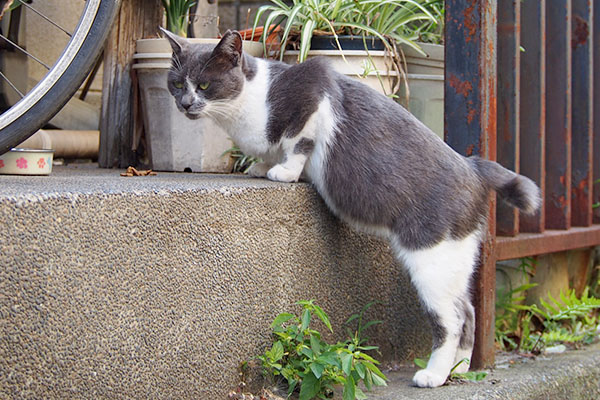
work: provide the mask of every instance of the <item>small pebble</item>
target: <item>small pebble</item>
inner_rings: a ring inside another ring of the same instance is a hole
[[[554,346],[548,347],[547,347],[544,352],[546,354],[553,354],[562,353],[566,351],[566,346],[562,344]]]

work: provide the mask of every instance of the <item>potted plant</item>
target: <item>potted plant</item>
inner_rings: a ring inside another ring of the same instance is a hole
[[[421,47],[422,53],[408,47],[402,47],[406,64],[406,79],[407,85],[401,85],[398,100],[404,106],[408,109],[431,129],[443,138],[444,124],[444,48],[443,44],[444,22],[444,0],[430,0],[422,4],[435,18],[429,21],[420,20],[412,22],[405,27],[405,32]]]
[[[265,27],[276,21],[283,27],[282,32],[280,59],[290,62],[295,61],[302,62],[309,56],[332,56],[340,61],[333,60],[334,67],[344,74],[360,77],[367,84],[389,95],[394,94],[398,88],[398,77],[402,73],[401,62],[397,45],[402,43],[421,52],[417,44],[405,34],[402,28],[413,22],[423,20],[433,20],[433,15],[416,0],[387,0],[383,1],[365,0],[337,0],[329,1],[297,0],[289,5],[280,0],[271,0],[272,4],[259,8],[255,21],[255,27],[263,14],[267,14]],[[319,42],[324,43],[329,49],[315,50]],[[343,47],[348,44],[353,47],[347,49]],[[297,50],[290,51],[288,47],[293,47]],[[322,36],[328,36],[324,41]]]
[[[163,38],[153,38],[137,40],[133,67],[138,80],[141,110],[149,159],[153,169],[163,171],[220,172],[231,172],[232,160],[228,155],[223,155],[227,149],[232,148],[232,143],[223,130],[209,119],[190,120],[177,110],[176,104],[167,87],[167,77],[171,64],[172,50],[167,40]],[[165,11],[168,31],[179,36],[186,36],[190,10],[196,2],[189,0],[162,0]],[[259,57],[262,53],[262,45],[256,42],[244,41],[244,51]],[[204,43],[209,45],[218,43],[219,38],[188,39],[195,43]]]
[[[255,20],[254,27],[258,26],[258,21],[266,15],[265,26],[273,24],[281,26],[281,48],[279,58],[287,62],[301,62],[312,56],[332,56],[332,65],[341,73],[362,79],[364,83],[385,94],[406,96],[414,91],[419,92],[418,87],[425,85],[430,93],[429,83],[435,84],[434,100],[417,101],[417,94],[410,105],[405,99],[404,105],[410,107],[412,112],[423,120],[430,115],[431,107],[438,111],[440,88],[443,97],[443,58],[433,62],[427,53],[431,48],[422,49],[419,39],[441,37],[440,23],[443,19],[443,0],[386,0],[382,1],[368,0],[334,0],[330,1],[296,0],[289,5],[280,0],[271,0],[272,4],[259,8]],[[424,61],[434,67],[427,73],[411,64],[415,59],[418,65]],[[324,41],[329,50],[315,48]],[[443,49],[433,49],[435,54],[443,54]],[[437,112],[439,121],[443,121],[443,114]],[[271,33],[263,30],[263,38]],[[407,62],[409,68],[403,68]],[[442,128],[436,130],[441,133]]]

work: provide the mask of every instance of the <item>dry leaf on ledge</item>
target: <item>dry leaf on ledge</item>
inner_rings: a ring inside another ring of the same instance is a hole
[[[152,171],[153,170],[139,170],[139,171],[135,168],[131,166],[129,166],[126,171],[126,172],[120,174],[120,175],[125,177],[142,176],[152,176],[157,175],[157,173]]]

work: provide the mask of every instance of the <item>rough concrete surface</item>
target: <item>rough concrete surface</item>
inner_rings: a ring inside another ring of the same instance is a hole
[[[262,351],[269,338],[269,324],[277,313],[293,309],[294,301],[313,298],[330,314],[338,339],[343,337],[342,323],[371,299],[384,302],[367,317],[384,320],[367,335],[381,348],[384,360],[400,360],[427,353],[430,345],[429,329],[406,275],[393,260],[386,244],[369,236],[357,234],[332,217],[314,190],[306,184],[282,184],[243,177],[161,173],[154,177],[121,178],[118,171],[68,167],[55,169],[50,177],[0,176],[0,385],[0,398],[141,398],[220,399],[238,383],[237,365]]]
[[[477,400],[523,400],[527,399],[576,400],[593,400],[600,399],[600,343],[577,351],[567,351],[566,353],[541,356],[534,359],[508,354],[497,354],[496,369],[491,370],[486,378],[479,382],[453,382],[441,387],[432,389],[420,389],[411,385],[411,378],[417,368],[405,366],[394,372],[386,373],[390,379],[388,387],[375,388],[372,392],[366,392],[369,400],[458,400],[462,399]]]

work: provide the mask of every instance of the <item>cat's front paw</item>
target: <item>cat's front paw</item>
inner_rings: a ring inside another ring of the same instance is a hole
[[[300,173],[290,170],[284,167],[280,164],[273,166],[267,173],[267,178],[273,181],[286,182],[297,182],[299,178]]]
[[[426,369],[422,369],[415,373],[413,378],[413,382],[416,386],[424,388],[429,388],[438,387],[444,384],[446,381],[447,376],[442,376],[435,373]]]
[[[267,173],[271,167],[270,165],[264,162],[259,162],[254,164],[247,170],[247,174],[250,176],[263,178],[267,176]]]

